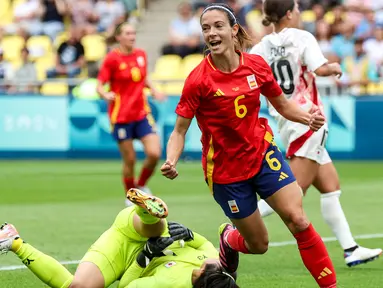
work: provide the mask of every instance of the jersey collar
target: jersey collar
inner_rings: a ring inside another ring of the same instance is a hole
[[[225,73],[216,68],[213,62],[211,57],[211,53],[209,53],[206,58],[207,58],[207,61],[210,67],[215,71],[219,71],[223,73]],[[244,56],[242,52],[238,50],[235,51],[240,55],[240,63],[238,67],[235,71],[242,65],[244,65]]]

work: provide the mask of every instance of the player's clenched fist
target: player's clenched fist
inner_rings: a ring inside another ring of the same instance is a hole
[[[319,109],[318,108],[316,109],[310,109],[312,110],[308,113],[312,114],[310,116],[309,125],[310,129],[314,131],[318,131],[325,123],[325,118],[321,113]]]
[[[176,169],[174,164],[171,161],[167,160],[166,161],[163,165],[162,165],[160,170],[161,170],[163,176],[168,177],[166,178],[172,179],[176,178],[178,175],[178,173]]]

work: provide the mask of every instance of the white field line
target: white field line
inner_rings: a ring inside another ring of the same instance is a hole
[[[383,234],[365,234],[363,235],[357,235],[353,237],[356,239],[374,239],[383,238]],[[285,241],[281,242],[273,242],[269,243],[270,248],[271,247],[276,247],[287,246],[296,245],[296,241]],[[13,265],[9,266],[0,266],[0,271],[11,271],[23,269],[26,269],[27,267],[23,265]],[[81,260],[73,260],[71,261],[61,261],[60,264],[65,265],[72,265],[79,264]],[[334,237],[326,237],[322,238],[324,242],[334,242],[338,240]]]

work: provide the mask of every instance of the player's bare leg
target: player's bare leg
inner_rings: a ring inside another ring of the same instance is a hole
[[[144,147],[144,151],[147,158],[144,160],[142,170],[139,178],[137,184],[138,188],[142,189],[145,193],[150,194],[151,193],[147,186],[147,183],[154,171],[161,156],[161,146],[159,137],[156,133],[151,133],[140,139]]]
[[[345,261],[349,267],[369,262],[378,258],[382,253],[382,249],[370,249],[358,246],[352,235],[349,225],[344,213],[339,199],[341,194],[339,179],[336,169],[332,162],[320,166],[318,173],[313,183],[313,185],[321,192],[321,210],[323,218],[332,230],[338,240],[344,251]]]
[[[82,262],[78,266],[73,279],[72,284],[68,287],[71,288],[104,288],[105,286],[105,281],[101,271],[100,270],[97,266],[96,264],[89,262]]]
[[[302,207],[302,199],[301,190],[296,181],[287,185],[266,199],[267,203],[276,211],[296,239],[302,260],[320,287],[336,287],[336,277],[334,268],[325,246],[321,238],[309,221]]]
[[[122,175],[125,192],[131,188],[137,187],[135,185],[134,174],[134,170],[136,159],[136,155],[133,144],[133,140],[124,140],[118,144],[121,156],[122,156]],[[130,206],[133,205],[129,202],[131,201],[126,200],[126,206]]]
[[[304,195],[306,195],[308,189],[312,184],[319,170],[319,164],[309,159],[301,157],[294,156],[291,160],[289,164],[292,171],[297,180],[298,183],[301,188]],[[271,215],[274,211],[267,202],[261,199],[258,204],[261,216],[264,217]]]
[[[242,219],[230,219],[236,228],[233,232],[228,234],[225,238],[232,248],[240,252],[250,254],[263,254],[267,252],[269,243],[268,234],[266,227],[257,209],[254,213],[247,217]],[[236,240],[227,239],[231,237]]]
[[[165,229],[166,223],[163,219],[168,216],[168,210],[167,206],[165,202],[159,198],[155,196],[147,194],[140,190],[135,188],[127,190],[127,199],[136,205],[136,214],[134,215],[133,224],[136,231],[141,235],[148,238],[152,237],[156,237],[161,235]]]

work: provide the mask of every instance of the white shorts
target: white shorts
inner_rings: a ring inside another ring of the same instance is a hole
[[[324,165],[332,162],[325,145],[327,139],[328,131],[328,126],[326,122],[318,131],[313,133],[304,143],[294,154],[296,156],[303,157],[314,161],[321,165]],[[303,135],[308,131],[308,127],[302,124],[288,121],[281,127],[280,132],[281,139],[288,152],[291,143],[298,138]]]

